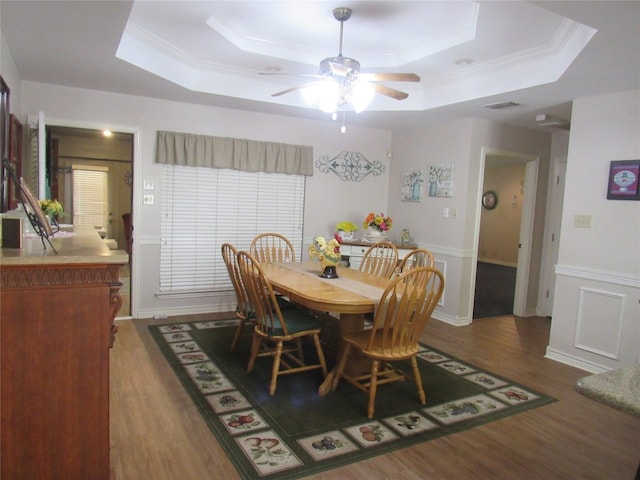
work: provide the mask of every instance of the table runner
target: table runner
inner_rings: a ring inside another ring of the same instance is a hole
[[[367,284],[354,279],[341,277],[330,279],[320,278],[319,267],[311,270],[308,263],[297,262],[279,263],[281,267],[295,271],[318,279],[322,281],[330,282],[336,286],[376,301],[380,300],[384,289]]]

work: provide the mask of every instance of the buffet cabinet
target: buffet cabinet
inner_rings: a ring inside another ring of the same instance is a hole
[[[1,431],[0,458],[0,478],[9,480],[32,479],[79,479],[106,480],[110,478],[109,440],[109,349],[113,344],[116,328],[114,320],[121,303],[119,269],[129,261],[126,252],[109,250],[94,229],[75,227],[65,238],[51,239],[57,255],[49,248],[44,250],[40,239],[26,240],[22,249],[2,249],[0,260],[0,386]]]
[[[353,269],[359,269],[363,257],[366,251],[371,247],[372,243],[363,241],[353,240],[355,241],[346,241],[342,242],[340,249],[341,256],[348,261],[349,267]],[[418,247],[414,244],[405,245],[392,242],[398,250],[398,261],[402,260],[407,254]]]

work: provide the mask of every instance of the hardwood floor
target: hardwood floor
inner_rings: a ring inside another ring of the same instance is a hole
[[[453,479],[584,479],[633,480],[640,457],[640,420],[583,397],[574,390],[576,380],[589,373],[543,358],[549,335],[550,320],[545,318],[520,319],[505,316],[485,319],[466,327],[454,327],[438,321],[431,321],[423,334],[423,340],[434,347],[555,397],[558,402],[462,432],[309,477],[314,480]],[[240,477],[157,348],[145,327],[151,322],[167,324],[167,320],[119,321],[120,328],[111,355],[111,454],[112,478],[119,480],[202,480],[206,479],[235,480]],[[219,318],[220,314],[189,316],[190,320]]]

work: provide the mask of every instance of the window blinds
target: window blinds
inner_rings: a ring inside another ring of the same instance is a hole
[[[230,289],[231,285],[221,254],[221,243],[229,242],[240,250],[248,250],[251,242],[257,234],[265,232],[277,232],[289,238],[295,247],[297,258],[301,258],[304,204],[305,176],[273,173],[254,173],[235,170],[169,165],[163,165],[163,183],[161,234],[160,294],[173,293],[195,294]]]
[[[73,184],[73,223],[79,225],[88,225],[107,228],[108,194],[108,169],[100,167],[78,167],[74,165],[72,168]]]

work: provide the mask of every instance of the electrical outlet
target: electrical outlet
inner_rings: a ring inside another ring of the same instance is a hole
[[[153,181],[145,180],[143,182],[143,189],[146,190],[152,190],[154,189],[154,185]]]
[[[153,205],[154,203],[154,195],[149,194],[145,194],[143,197],[143,204],[148,205]]]
[[[457,218],[457,209],[455,208],[453,209],[451,209],[451,218]]]
[[[574,227],[583,228],[591,228],[592,224],[592,216],[590,215],[581,215],[577,214],[575,215],[574,216]]]

